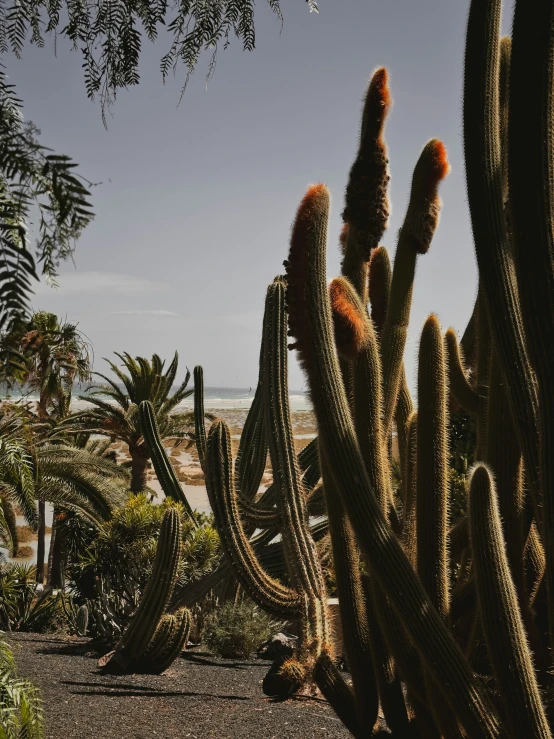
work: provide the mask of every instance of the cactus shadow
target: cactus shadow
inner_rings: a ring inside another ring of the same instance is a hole
[[[252,662],[248,661],[215,660],[212,654],[206,653],[194,653],[186,652],[181,655],[181,659],[190,662],[194,664],[210,666],[221,668],[234,669],[240,670],[251,667],[260,667],[260,661],[256,661]]]
[[[59,682],[69,687],[86,687],[94,689],[82,690],[69,690],[69,694],[76,695],[99,696],[122,697],[184,697],[207,698],[224,700],[247,701],[251,699],[247,696],[243,696],[189,691],[170,691],[131,684],[118,684],[114,688],[114,684],[82,682],[78,681],[65,680]]]

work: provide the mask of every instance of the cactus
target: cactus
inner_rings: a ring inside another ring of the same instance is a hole
[[[145,400],[140,403],[139,409],[141,426],[153,463],[155,471],[166,497],[182,504],[183,507],[194,527],[198,526],[190,505],[181,487],[175,472],[164,448],[161,440],[154,410],[150,401]]]
[[[285,286],[281,278],[276,278],[267,293],[260,364],[260,390],[263,413],[261,427],[265,429],[274,475],[273,489],[278,492],[277,498],[279,517],[273,522],[281,532],[289,585],[277,580],[263,567],[249,537],[249,533],[261,507],[274,497],[269,488],[260,500],[246,505],[245,494],[247,468],[243,467],[240,489],[236,483],[237,471],[241,469],[239,458],[233,468],[229,431],[224,421],[216,420],[212,423],[207,440],[207,488],[223,547],[237,577],[249,595],[262,607],[274,614],[288,618],[299,618],[301,623],[301,637],[295,661],[282,669],[279,684],[279,692],[286,694],[300,687],[300,683],[306,681],[320,658],[330,653],[329,630],[326,608],[326,591],[321,568],[308,524],[307,505],[308,491],[305,487],[293,442],[288,401],[287,366],[287,327],[285,309]],[[338,673],[334,681],[343,681]],[[309,467],[304,476],[308,477]]]
[[[492,478],[486,466],[478,465],[471,474],[470,499],[470,526],[472,550],[474,558],[479,609],[491,661],[511,731],[514,736],[552,737],[542,704],[531,656],[518,604],[517,597],[506,554],[496,492]]]
[[[78,610],[76,616],[76,628],[78,635],[82,636],[86,636],[88,628],[88,624],[89,614],[87,605],[82,605]]]
[[[114,651],[100,660],[99,665],[109,671],[129,672],[140,671],[143,661],[156,638],[156,633],[172,594],[176,579],[181,550],[181,525],[178,511],[174,508],[168,508],[164,515],[160,532],[156,554],[151,574],[136,611]],[[178,656],[174,648],[171,653]]]
[[[254,599],[268,610],[302,618],[302,656],[282,666],[282,678],[289,686],[313,679],[354,737],[378,736],[375,726],[377,698],[393,736],[551,738],[554,629],[554,253],[554,0],[537,3],[515,0],[513,39],[499,37],[501,0],[471,0],[467,31],[464,91],[464,145],[469,203],[479,275],[476,303],[460,342],[452,328],[443,337],[437,317],[430,315],[422,330],[418,367],[418,409],[414,411],[403,363],[417,258],[428,252],[441,213],[438,189],[449,168],[445,147],[434,138],[425,145],[414,171],[409,202],[391,270],[386,250],[378,245],[388,220],[388,165],[383,125],[391,103],[386,72],[379,68],[370,83],[363,110],[359,151],[349,176],[341,235],[342,275],[328,284],[325,265],[330,195],[324,185],[311,185],[299,206],[293,226],[285,274],[269,288],[262,341],[260,383],[233,471],[228,431],[219,420],[210,428],[206,469],[211,499],[230,563]],[[302,476],[293,452],[286,396],[286,362],[282,351],[281,295],[286,286],[289,334],[307,378],[317,423],[319,464],[310,463]],[[352,688],[340,679],[327,644],[320,569],[305,522],[306,510],[327,513]],[[469,512],[450,526],[448,424],[449,399],[475,418],[477,465],[470,474]],[[250,526],[267,521],[264,536],[280,532],[286,567],[264,566]],[[392,493],[391,439],[395,422],[403,481],[398,497]],[[274,476],[273,485],[256,501],[256,494],[268,447]]]

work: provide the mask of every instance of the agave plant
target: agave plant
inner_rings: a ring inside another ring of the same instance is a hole
[[[191,395],[192,391],[187,388],[190,377],[188,370],[184,380],[171,395],[178,367],[177,353],[164,373],[165,362],[155,353],[150,361],[142,357],[133,358],[127,353],[117,354],[123,365],[123,370],[113,362],[106,359],[116,380],[100,373],[94,373],[104,380],[106,384],[96,386],[86,395],[80,397],[92,404],[92,408],[76,414],[68,419],[68,426],[76,430],[81,429],[122,441],[127,444],[131,458],[131,491],[138,494],[147,488],[147,470],[150,454],[142,433],[138,409],[141,402],[147,400],[152,403],[161,437],[176,439],[186,438],[193,423],[191,413],[176,413],[175,409],[183,400]]]

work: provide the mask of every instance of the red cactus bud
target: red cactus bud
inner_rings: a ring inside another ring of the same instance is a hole
[[[295,347],[298,351],[301,363],[308,372],[310,363],[308,316],[305,291],[308,261],[310,257],[310,245],[317,236],[318,228],[327,227],[327,216],[330,199],[329,192],[326,186],[322,184],[316,184],[309,187],[298,209],[292,228],[289,255],[288,259],[284,262],[287,278],[287,299],[289,318],[289,333],[296,341]]]
[[[349,223],[344,223],[342,227],[341,232],[339,238],[339,242],[341,250],[343,255],[345,254],[348,237],[349,227]]]
[[[402,230],[404,236],[409,239],[414,249],[420,254],[424,254],[428,251],[433,236],[439,221],[441,202],[438,193],[438,186],[450,171],[450,165],[448,161],[446,149],[443,143],[437,139],[432,139],[427,143],[422,152],[415,167],[412,182],[410,201]]]
[[[385,67],[381,67],[376,70],[371,79],[366,96],[362,122],[362,142],[364,138],[364,134],[368,133],[374,137],[381,137],[386,116],[392,104],[392,99],[388,82],[388,73]]]
[[[330,285],[330,298],[334,325],[335,339],[338,352],[347,359],[355,359],[367,340],[368,334],[367,320],[364,316],[362,307],[353,288],[345,278],[335,278]]]

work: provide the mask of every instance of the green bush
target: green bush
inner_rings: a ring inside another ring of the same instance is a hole
[[[18,677],[11,647],[6,643],[0,640],[0,739],[43,739],[43,726],[42,703],[38,689],[28,681]],[[0,633],[0,637],[4,634]]]
[[[116,642],[127,625],[138,604],[151,572],[163,516],[168,505],[180,511],[183,536],[181,558],[178,570],[177,587],[181,587],[211,572],[218,562],[220,556],[219,539],[208,518],[202,514],[197,514],[197,522],[201,525],[195,529],[179,504],[166,500],[159,505],[149,502],[146,494],[139,494],[130,497],[125,506],[115,510],[112,519],[100,526],[94,539],[82,554],[77,548],[74,559],[70,555],[67,568],[73,606],[87,605],[90,614],[89,629],[92,637],[100,637],[108,642]]]
[[[283,625],[278,622],[273,621],[270,616],[248,600],[240,604],[226,603],[217,609],[208,617],[203,635],[203,639],[207,647],[217,655],[227,658],[247,658],[266,640]]]
[[[0,563],[0,629],[40,633],[56,631],[63,622],[63,613],[58,591],[49,591],[36,586],[36,569],[34,565],[14,563]]]

